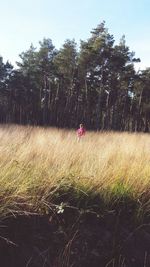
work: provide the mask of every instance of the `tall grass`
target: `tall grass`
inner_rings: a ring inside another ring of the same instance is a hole
[[[0,213],[4,214],[18,210],[36,211],[41,202],[46,203],[47,199],[51,200],[59,189],[73,187],[87,195],[91,192],[97,194],[108,189],[116,194],[125,194],[129,192],[137,199],[144,197],[148,197],[150,186],[150,136],[147,134],[136,133],[92,132],[87,132],[86,136],[78,143],[75,131],[61,130],[53,128],[28,127],[11,125],[13,126],[0,126],[0,202],[1,204]]]

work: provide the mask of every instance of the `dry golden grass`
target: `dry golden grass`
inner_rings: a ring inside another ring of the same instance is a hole
[[[14,209],[17,202],[25,204],[29,198],[28,205],[34,201],[34,206],[37,199],[46,200],[50,193],[63,186],[69,186],[70,184],[86,193],[90,191],[99,192],[103,189],[111,188],[120,181],[127,189],[132,188],[133,193],[138,197],[150,188],[150,137],[148,134],[126,133],[119,133],[107,132],[103,133],[93,132],[87,132],[85,137],[78,143],[75,131],[60,130],[53,128],[49,128],[14,126],[0,126],[0,198],[2,205],[2,212],[6,209],[13,205]]]

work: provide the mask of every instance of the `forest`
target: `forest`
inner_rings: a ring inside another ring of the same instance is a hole
[[[91,31],[90,36],[86,41],[81,40],[79,45],[73,40],[67,39],[59,50],[54,47],[51,39],[45,38],[39,42],[39,46],[38,50],[32,43],[29,49],[19,55],[20,59],[15,68],[8,60],[5,64],[2,55],[0,57],[0,123],[12,123],[24,125],[31,125],[54,126],[62,128],[76,128],[79,123],[84,123],[87,129],[106,131],[110,131],[150,132],[150,68],[138,71],[135,70],[135,63],[140,61],[126,44],[125,36],[123,35],[118,44],[115,43],[114,36],[110,34],[104,21]]]

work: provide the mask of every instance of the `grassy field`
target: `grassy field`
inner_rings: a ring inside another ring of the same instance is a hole
[[[0,126],[0,252],[0,265],[7,267],[39,267],[43,266],[50,267],[100,267],[150,267],[150,156],[150,138],[149,134],[133,133],[95,132],[87,132],[83,139],[78,142],[75,130],[61,130],[54,128],[31,127],[17,126],[13,125],[9,126]]]
[[[86,136],[78,143],[75,131],[63,130],[52,128],[29,127],[17,126],[0,126],[0,199],[1,205],[0,212],[4,217],[8,213],[27,211],[34,212],[41,211],[48,203],[52,203],[59,190],[68,190],[73,187],[79,196],[81,194],[88,196],[102,194],[106,202],[112,201],[112,194],[116,199],[121,196],[129,195],[138,201],[143,200],[148,210],[149,208],[150,170],[150,136],[147,134],[134,133],[94,132],[87,132]]]

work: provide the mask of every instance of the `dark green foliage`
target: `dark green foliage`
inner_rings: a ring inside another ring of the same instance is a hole
[[[66,40],[62,47],[57,51],[52,43],[51,39],[43,39],[38,50],[32,44],[26,52],[21,53],[20,60],[17,64],[19,68],[15,71],[8,62],[5,65],[1,56],[0,61],[0,109],[1,111],[0,122],[10,122],[23,124],[48,125],[62,127],[76,127],[81,122],[85,123],[86,127],[90,129],[105,130],[130,131],[141,131],[148,132],[150,129],[150,104],[149,106],[150,92],[149,88],[150,82],[150,73],[149,69],[136,73],[134,67],[134,63],[140,61],[126,44],[124,35],[120,40],[119,44],[115,44],[114,36],[110,34],[105,26],[105,22],[102,22],[92,31],[89,39],[80,43],[79,51],[74,40]]]

